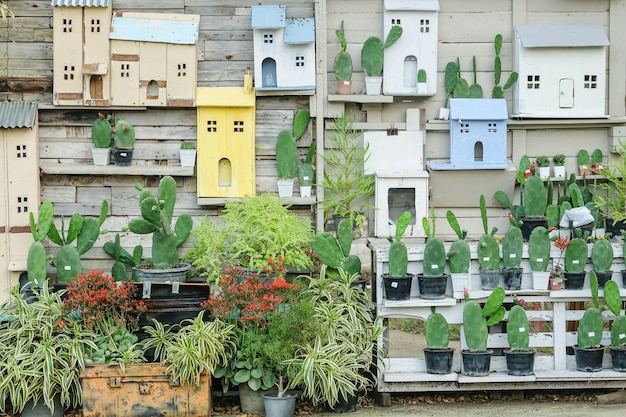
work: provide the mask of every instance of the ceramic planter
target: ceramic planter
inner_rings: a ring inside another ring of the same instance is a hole
[[[297,396],[296,394],[287,393],[282,397],[278,397],[278,394],[266,394],[262,395],[266,417],[290,417],[294,415]]]
[[[338,94],[343,95],[347,95],[351,94],[351,92],[352,80],[347,80],[343,81],[338,81]]]
[[[365,77],[366,89],[366,94],[369,95],[380,95],[381,91],[382,81],[382,77]]]
[[[311,193],[312,187],[311,185],[301,185],[300,188],[300,196],[304,198],[311,197]]]
[[[180,156],[181,166],[184,167],[194,167],[195,165],[196,156],[197,150],[195,149],[180,149]]]
[[[549,166],[547,167],[538,167],[537,169],[539,177],[544,180],[548,179],[550,176],[550,168]]]
[[[93,162],[95,166],[105,166],[109,165],[110,159],[110,154],[111,148],[97,148],[93,147],[92,152]]]
[[[531,274],[533,282],[533,289],[545,291],[547,288],[548,290],[549,283],[550,271],[531,271]]]
[[[554,278],[550,276],[549,281],[549,289],[553,291],[558,290],[560,290],[562,285],[562,282],[555,282]]]
[[[554,166],[553,171],[554,169],[554,176],[558,178],[564,178],[565,176],[565,166],[561,165],[562,166]]]
[[[471,289],[471,275],[468,271],[467,273],[450,273],[451,280],[453,289],[455,296],[462,296],[464,289]]]
[[[246,414],[264,414],[266,413],[263,395],[268,395],[276,392],[276,390],[261,390],[255,391],[249,388],[247,382],[242,384],[238,385],[239,396],[240,400],[241,411]]]
[[[418,82],[417,85],[417,93],[418,95],[422,95],[427,94],[428,90],[428,84],[425,82]]]

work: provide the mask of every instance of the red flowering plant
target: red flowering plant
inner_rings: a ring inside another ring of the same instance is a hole
[[[116,363],[120,364],[142,362],[143,356],[141,349],[137,344],[138,338],[132,333],[136,330],[140,314],[147,310],[144,302],[135,298],[136,290],[132,281],[116,281],[110,276],[101,271],[92,270],[85,274],[79,274],[75,277],[71,278],[67,288],[67,297],[64,301],[64,310],[71,313],[81,324],[84,328],[92,330],[99,336],[96,342],[98,349],[87,351],[88,362],[97,364],[110,363]]]
[[[236,325],[237,337],[237,351],[228,365],[216,368],[214,376],[222,379],[222,386],[225,391],[230,387],[245,383],[253,390],[267,390],[277,383],[276,370],[271,361],[263,352],[269,338],[267,330],[271,320],[280,319],[280,315],[289,309],[291,304],[297,300],[297,294],[300,288],[298,284],[290,284],[285,279],[286,270],[283,257],[270,258],[262,271],[267,274],[267,278],[257,273],[249,273],[238,267],[230,264],[223,267],[218,287],[202,305],[210,312],[211,316]]]
[[[565,251],[571,241],[569,237],[560,236],[554,240],[554,246],[560,250],[560,255],[552,263],[552,269],[550,272],[550,278],[553,278],[555,284],[562,283],[565,279],[565,272],[563,263],[563,259]]]

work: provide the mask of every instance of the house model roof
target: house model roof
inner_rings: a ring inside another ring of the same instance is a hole
[[[291,44],[312,43],[315,41],[315,24],[313,18],[296,18],[292,19],[288,19],[285,27],[284,38],[285,43]]]
[[[279,5],[269,5],[267,6],[252,6],[251,27],[254,29],[273,29],[284,28],[286,23],[285,6]]]
[[[0,104],[0,128],[30,128],[34,127],[39,103],[30,101],[2,101]]]
[[[402,10],[425,11],[439,11],[439,4],[438,0],[385,0],[384,3],[385,10]]]
[[[506,103],[505,99],[478,99],[473,98],[469,99],[450,99],[450,120],[462,122],[468,120],[503,120],[508,119]]]
[[[182,15],[164,15],[162,19],[152,16],[143,18],[135,16],[131,17],[127,17],[113,16],[111,26],[110,39],[119,40],[154,42],[177,44],[196,44],[198,40],[199,28],[199,16],[195,15],[184,15],[186,20],[175,20]]]
[[[51,6],[58,6],[79,7],[109,7],[110,0],[51,0]]]
[[[609,45],[609,41],[601,25],[589,24],[572,24],[568,25],[525,25],[516,27],[522,46],[528,48],[553,47],[574,47],[605,46]]]

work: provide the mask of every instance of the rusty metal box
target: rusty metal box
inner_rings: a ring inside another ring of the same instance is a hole
[[[125,373],[117,366],[96,365],[86,367],[81,374],[83,394],[83,417],[151,417],[155,416],[170,417],[210,417],[212,413],[211,390],[211,376],[203,375],[199,386],[191,385],[180,386],[172,383],[166,372],[166,367],[156,363],[125,365]]]

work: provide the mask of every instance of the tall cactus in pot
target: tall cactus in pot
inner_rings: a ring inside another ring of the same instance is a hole
[[[47,266],[50,260],[42,243],[47,235],[53,220],[54,212],[54,208],[51,202],[43,202],[39,210],[37,223],[35,223],[35,218],[33,212],[30,212],[30,227],[34,242],[30,245],[27,257],[27,275],[32,288],[41,286],[47,277]]]
[[[469,351],[487,351],[488,327],[499,323],[504,317],[506,311],[502,304],[505,297],[505,292],[503,288],[497,287],[488,297],[483,308],[477,301],[471,300],[466,293],[463,309],[463,327],[466,344]]]
[[[446,217],[450,226],[457,235],[457,239],[452,244],[448,253],[449,267],[451,273],[468,273],[471,260],[469,243],[465,239],[467,235],[467,230],[461,230],[460,226],[456,217],[452,211],[448,210],[446,214]]]
[[[494,236],[498,229],[495,226],[490,232],[488,229],[488,222],[485,199],[484,195],[480,195],[480,209],[484,233],[479,239],[477,249],[478,259],[480,267],[481,283],[481,288],[487,290],[492,290],[498,286],[500,274],[500,252],[498,243]]]
[[[406,246],[401,240],[411,220],[411,213],[408,211],[404,211],[400,216],[396,225],[395,240],[390,237],[388,238],[391,243],[389,250],[389,275],[392,277],[403,277],[407,275],[408,263],[408,254]]]

